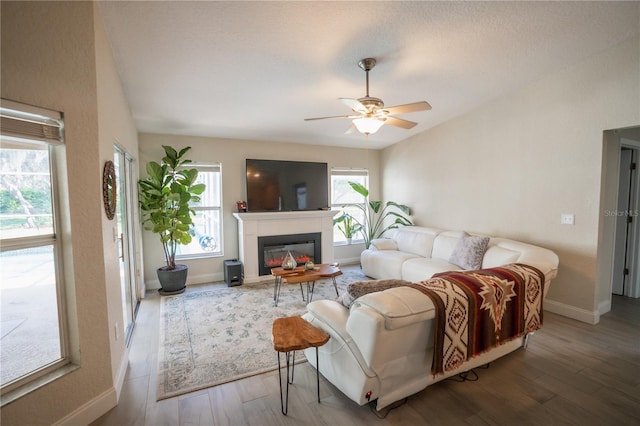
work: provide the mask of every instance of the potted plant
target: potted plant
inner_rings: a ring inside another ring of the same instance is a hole
[[[356,182],[349,181],[350,186],[357,192],[365,197],[366,202],[365,205],[355,205],[364,213],[364,220],[361,222],[353,219],[361,228],[364,239],[366,249],[368,249],[373,239],[379,238],[387,231],[391,229],[395,229],[401,226],[409,226],[413,224],[409,218],[404,215],[411,215],[410,207],[390,201],[384,204],[380,201],[376,201],[368,200],[369,192],[367,188]],[[400,211],[401,212],[394,211],[394,208]]]
[[[191,203],[201,201],[199,196],[204,190],[206,185],[196,182],[198,170],[194,168],[188,169],[183,167],[192,161],[184,158],[191,147],[184,148],[178,152],[170,146],[163,146],[165,154],[160,163],[151,160],[146,166],[147,177],[139,181],[139,195],[144,229],[159,234],[165,256],[166,265],[157,269],[158,278],[161,285],[160,294],[174,294],[185,291],[188,270],[188,266],[174,263],[178,245],[185,245],[190,243],[192,239],[192,218],[195,214],[194,210],[190,207]]]
[[[346,239],[349,245],[356,234],[362,230],[362,226],[358,223],[355,220],[351,215],[342,211],[340,215],[333,219],[333,225],[336,226],[337,224],[337,229],[344,235]]]

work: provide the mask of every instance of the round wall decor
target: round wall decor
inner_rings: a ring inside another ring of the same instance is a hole
[[[113,161],[107,161],[104,166],[103,171],[103,180],[102,184],[103,188],[103,201],[106,215],[109,220],[113,219],[115,215],[117,194],[115,169]]]

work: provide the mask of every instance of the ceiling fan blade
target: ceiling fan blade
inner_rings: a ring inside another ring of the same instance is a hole
[[[341,101],[355,112],[363,113],[364,114],[369,112],[368,110],[359,100],[350,98],[339,98],[340,102]]]
[[[417,123],[411,121],[405,120],[399,118],[388,116],[385,121],[385,125],[390,125],[403,128],[406,129],[410,129],[417,125]]]
[[[386,111],[391,115],[409,113],[413,112],[430,110],[432,107],[428,102],[424,101],[419,102],[382,108]]]
[[[358,115],[341,115],[339,116],[333,116],[319,117],[309,118],[305,118],[304,121],[310,121],[328,119],[338,119],[342,118],[351,119],[361,117]]]
[[[353,123],[346,132],[345,130],[345,134],[351,134],[357,132],[357,129],[355,125]]]

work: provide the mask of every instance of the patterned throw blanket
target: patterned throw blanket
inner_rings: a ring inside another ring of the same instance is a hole
[[[464,272],[448,272],[434,275],[431,279],[410,286],[419,290],[431,298],[436,308],[436,331],[432,370],[434,375],[454,370],[467,360],[492,348],[540,328],[542,324],[542,310],[544,275],[539,269],[523,264],[511,264],[501,267]]]

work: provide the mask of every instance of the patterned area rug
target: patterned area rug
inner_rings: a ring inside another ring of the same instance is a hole
[[[302,299],[299,284],[283,284],[280,295],[278,306],[274,308],[273,297],[273,280],[262,283],[228,287],[224,283],[189,287],[184,294],[161,297],[160,338],[157,400],[168,398],[250,376],[277,369],[277,357],[273,348],[271,332],[273,320],[280,317],[299,315],[306,313],[306,304]],[[343,275],[336,278],[339,294],[343,293],[349,283],[366,279],[359,266],[342,267]],[[331,280],[316,281],[313,300],[336,299],[336,293]],[[304,360],[302,353],[298,351],[296,359]],[[302,285],[306,296],[306,285]]]

